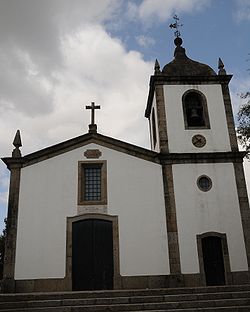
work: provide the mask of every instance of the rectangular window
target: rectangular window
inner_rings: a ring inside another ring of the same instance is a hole
[[[85,167],[84,169],[85,183],[84,188],[85,186],[84,199],[85,200],[89,200],[87,201],[96,200],[101,200],[101,168],[99,167],[94,166],[92,167]]]
[[[107,185],[106,170],[106,161],[88,161],[84,162],[79,162],[78,197],[78,205],[99,205],[107,203],[107,188],[106,183]]]

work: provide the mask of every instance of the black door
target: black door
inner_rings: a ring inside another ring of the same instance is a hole
[[[209,236],[202,239],[202,247],[204,267],[206,279],[206,283],[208,286],[219,285],[224,285],[225,283],[225,276],[224,263],[221,238],[213,236]]]
[[[90,290],[113,289],[113,245],[112,222],[110,221],[95,219],[89,219],[85,220],[74,222],[72,226],[72,290]]]

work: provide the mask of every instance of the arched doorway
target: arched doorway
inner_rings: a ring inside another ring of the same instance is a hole
[[[201,279],[202,283],[208,286],[224,285],[230,283],[230,274],[231,272],[230,267],[228,250],[226,236],[227,235],[215,232],[209,232],[201,235],[197,235],[198,250],[199,258]]]

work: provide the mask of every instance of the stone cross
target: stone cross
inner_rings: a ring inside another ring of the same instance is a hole
[[[87,105],[86,108],[87,109],[91,109],[91,125],[94,125],[95,123],[95,109],[100,109],[100,105],[95,105],[95,103],[93,102],[91,102],[91,105]]]

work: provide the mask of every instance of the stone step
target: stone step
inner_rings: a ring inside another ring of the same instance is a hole
[[[249,306],[242,306],[240,307],[234,306],[230,307],[225,307],[211,308],[209,307],[205,308],[201,308],[193,309],[195,308],[187,309],[177,309],[159,310],[147,310],[147,312],[249,312]],[[145,312],[142,310],[140,311],[135,311],[138,312]],[[130,312],[128,311],[122,311],[125,312]]]
[[[45,292],[41,293],[37,292],[31,293],[1,294],[0,295],[0,302],[11,301],[22,301],[45,300],[50,300],[51,298],[59,300],[61,299],[100,298],[124,297],[145,296],[177,295],[182,294],[197,294],[208,293],[235,292],[250,291],[250,285],[236,285],[234,286],[216,286],[206,287],[184,288],[172,288],[150,289],[143,290],[139,289],[133,290],[118,290],[98,291],[94,291],[54,292]]]
[[[229,307],[244,307],[248,306],[250,312],[250,298],[238,298],[236,299],[203,300],[187,301],[177,301],[163,302],[141,303],[134,303],[99,305],[94,304],[90,305],[82,305],[77,302],[76,303],[72,302],[65,302],[61,301],[59,306],[47,306],[37,307],[31,306],[28,301],[26,306],[7,309],[1,309],[1,311],[6,312],[14,311],[18,312],[25,311],[39,312],[44,311],[48,312],[61,311],[67,311],[76,312],[80,311],[89,312],[102,312],[111,311],[115,312],[122,311],[126,312],[131,311],[146,311],[155,310],[166,311],[170,310],[177,311],[181,309],[185,311],[185,309],[192,309],[195,311],[200,311],[196,309],[212,308]]]
[[[212,293],[190,294],[169,295],[153,296],[148,295],[146,296],[119,297],[103,298],[85,298],[63,299],[52,299],[52,298],[44,300],[15,301],[10,301],[0,302],[0,310],[5,309],[23,308],[32,307],[52,307],[63,306],[86,305],[103,305],[122,304],[145,303],[173,302],[190,301],[213,300],[222,300],[238,298],[250,298],[250,291],[242,291],[240,292],[228,292]]]
[[[242,306],[240,307],[236,306],[232,306],[230,307],[226,307],[208,308],[210,307],[204,308],[199,308],[183,309],[179,309],[149,310],[144,310],[130,311],[132,310],[122,311],[123,312],[146,312],[144,311],[151,312],[249,312],[249,306]],[[11,311],[20,312],[70,312],[85,312],[84,308],[80,307],[70,308],[72,307],[67,307],[61,308],[63,307],[59,307],[57,308],[51,308],[44,310],[45,309],[27,310],[13,310]],[[10,310],[3,310],[3,312],[10,312]],[[111,310],[103,310],[103,312],[107,312]]]
[[[89,312],[120,312],[139,311],[158,312],[166,311],[171,312],[212,311],[217,312],[246,311],[250,312],[250,285],[239,285],[237,286],[219,286],[213,287],[160,289],[128,290],[98,291],[65,292],[43,293],[9,294],[0,294],[0,311],[7,312],[13,311],[18,312],[24,311],[31,312],[76,312],[80,311]]]

